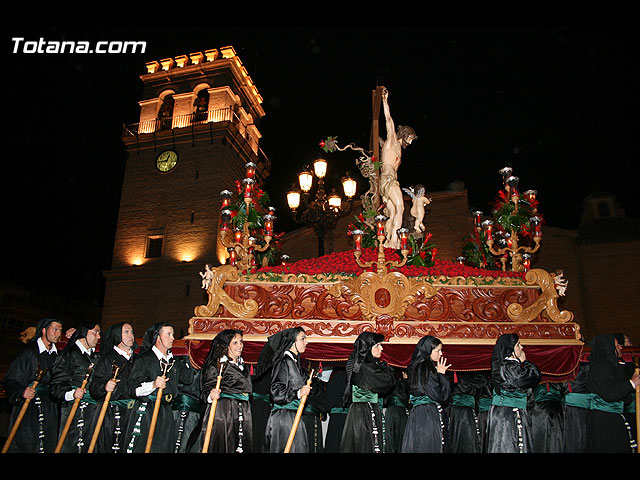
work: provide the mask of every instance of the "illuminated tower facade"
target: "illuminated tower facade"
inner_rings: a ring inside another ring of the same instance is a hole
[[[146,63],[147,73],[140,76],[143,86],[139,122],[123,128],[123,139],[127,155],[111,269],[105,272],[106,284],[103,318],[104,326],[123,321],[132,323],[139,336],[150,326],[159,321],[169,321],[176,327],[176,336],[185,332],[194,307],[202,303],[204,293],[199,272],[203,272],[205,264],[218,265],[225,262],[226,252],[218,243],[217,234],[220,211],[220,191],[234,189],[236,180],[244,179],[246,162],[257,164],[258,180],[263,180],[269,173],[270,165],[259,146],[259,121],[264,115],[261,96],[232,46]]]

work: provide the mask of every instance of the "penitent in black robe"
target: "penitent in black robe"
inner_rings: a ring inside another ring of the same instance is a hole
[[[405,378],[398,378],[394,389],[388,394],[384,398],[385,436],[385,453],[399,453],[407,422],[410,410],[408,386]]]
[[[273,366],[271,379],[270,396],[273,407],[266,424],[264,450],[269,453],[282,453],[285,449],[289,435],[292,430],[299,403],[298,391],[307,381],[304,371],[300,365],[298,356],[287,350]],[[298,425],[290,451],[292,453],[309,453],[308,436],[304,422],[300,421]]]
[[[545,382],[538,385],[535,389],[533,395],[533,402],[531,408],[532,438],[532,448],[534,453],[562,453],[563,447],[564,414],[563,403],[563,386],[558,383]]]
[[[150,427],[157,395],[157,389],[146,395],[136,396],[136,390],[147,382],[153,382],[158,376],[162,376],[163,370],[160,360],[153,349],[148,349],[137,356],[134,360],[129,384],[130,388],[130,395],[136,399],[133,406],[125,438],[125,453],[141,453],[145,451],[150,431]],[[173,356],[169,360],[173,360],[173,365],[167,375],[167,387],[163,390],[150,453],[172,453],[176,450],[177,430],[177,425],[173,415],[172,403],[179,392],[179,383],[190,384],[194,381],[194,372],[186,356]]]
[[[393,369],[384,362],[376,359],[372,361],[366,361],[362,363],[358,371],[352,373],[350,384],[353,392],[343,431],[340,452],[345,453],[365,453],[384,452],[384,421],[382,405],[383,395],[392,390],[395,385],[395,377]],[[368,397],[370,401],[366,401]]]
[[[249,367],[241,361],[237,363],[226,361],[222,370],[222,377],[220,386],[221,395],[217,403],[208,449],[208,453],[252,453],[253,447],[252,418],[250,400],[252,393],[252,385],[249,373]],[[205,438],[208,421],[211,411],[212,403],[209,397],[211,390],[216,387],[218,372],[217,364],[213,364],[202,372],[201,385],[201,401],[207,406],[203,416],[201,438],[201,449]]]
[[[45,371],[36,388],[36,397],[31,400],[8,451],[19,453],[53,453],[57,442],[58,425],[59,419],[58,404],[49,397],[49,386],[52,366],[58,354],[56,350],[39,352],[38,341],[33,339],[11,363],[5,376],[4,383],[9,403],[12,407],[9,425],[9,432],[13,426],[25,401],[22,395],[25,389],[34,383],[39,368]]]
[[[527,360],[521,362],[515,359],[508,358],[492,362],[492,382],[494,389],[493,403],[490,409],[487,421],[487,453],[528,453],[532,452],[530,415],[527,409],[528,398],[532,389],[536,387],[541,378],[540,370],[536,365]]]
[[[487,375],[483,373],[457,373],[457,382],[453,383],[451,402],[449,412],[449,443],[446,451],[453,453],[482,453],[481,421],[479,415],[480,408],[479,403],[480,395],[487,382]]]
[[[563,453],[585,453],[587,441],[587,420],[590,404],[590,395],[587,390],[586,383],[588,374],[589,364],[585,362],[579,364],[578,372],[574,380],[567,381],[564,385],[564,394],[563,401],[564,415],[563,442]]]
[[[338,453],[340,448],[340,444],[344,425],[348,409],[343,406],[343,396],[346,386],[347,376],[344,367],[333,367],[332,372],[326,387],[326,404],[329,416],[325,438],[324,453]]]
[[[74,400],[65,400],[65,394],[82,386],[90,366],[93,365],[91,373],[101,355],[92,350],[90,354],[82,351],[75,342],[68,345],[55,362],[52,373],[50,391],[52,398],[61,404],[60,429],[62,431],[72,410]],[[88,449],[95,426],[95,410],[99,408],[96,400],[91,397],[90,389],[93,378],[93,372],[88,377],[85,395],[80,401],[61,449],[61,453],[85,453]]]
[[[105,384],[113,378],[115,371],[114,367],[118,368],[116,380],[118,380],[115,388],[110,397],[109,402],[95,447],[94,452],[99,453],[119,453],[123,451],[123,443],[125,431],[128,424],[129,416],[131,411],[129,407],[133,404],[128,383],[132,368],[132,358],[128,358],[117,350],[113,349],[101,353],[101,356],[95,366],[89,390],[92,398],[100,405],[94,411],[95,419],[91,421],[93,425],[97,425],[97,418],[100,414],[107,393],[105,389]]]
[[[595,453],[633,453],[635,442],[631,428],[624,415],[624,402],[635,391],[629,379],[629,371],[619,364],[612,335],[601,335],[594,339],[589,360],[589,369],[587,383],[587,388],[591,395],[591,408],[588,414],[588,430],[587,451]]]

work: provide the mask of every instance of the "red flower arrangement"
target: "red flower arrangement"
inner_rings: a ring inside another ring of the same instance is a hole
[[[336,252],[316,258],[305,259],[289,264],[264,267],[259,269],[257,273],[292,274],[302,274],[313,275],[328,274],[359,275],[365,271],[376,271],[375,264],[367,268],[360,267],[356,262],[353,250],[341,252]],[[441,260],[435,260],[433,266],[425,266],[407,265],[398,268],[394,267],[389,268],[410,277],[430,276],[465,277],[515,278],[524,279],[524,273],[498,271],[466,266],[457,262]],[[376,260],[378,252],[376,248],[363,248],[361,259],[366,262]],[[400,261],[401,257],[395,249],[385,249],[385,259]]]

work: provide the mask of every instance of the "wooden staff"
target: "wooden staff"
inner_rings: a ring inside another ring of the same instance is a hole
[[[203,447],[202,449],[202,453],[207,453],[208,451],[212,429],[218,401],[215,397],[212,402],[211,408],[209,414],[206,431]],[[219,391],[222,378],[222,371],[225,365],[218,362],[218,373],[216,385],[215,389]]]
[[[64,427],[59,439],[56,447],[53,453],[59,453],[61,449],[74,417],[78,408],[81,398],[76,398],[74,402],[70,411]],[[94,364],[95,363],[91,363],[88,368],[83,381],[80,388],[85,389],[88,382],[89,376],[91,375]]]
[[[307,395],[303,395],[301,399],[293,424],[292,428],[289,435],[284,451],[284,453],[289,453],[297,430],[298,425],[300,421],[305,404],[306,403]],[[311,383],[314,372],[313,368],[305,385],[310,385]]]
[[[6,453],[8,450],[15,436],[28,407],[32,399],[30,398],[26,398],[21,408],[14,424],[6,441],[2,450],[2,453]],[[30,387],[35,390],[46,370],[42,370],[39,366],[36,376],[36,378]]]
[[[87,453],[93,453],[103,422],[109,403],[111,396],[113,392],[107,392],[104,400],[102,406],[93,434]],[[114,363],[112,367],[113,371],[113,376],[111,380],[116,381],[117,376],[119,372],[119,367]]]
[[[157,419],[161,403],[164,388],[158,388],[156,397],[155,402],[153,414],[148,435],[145,450],[145,454],[150,452],[157,421]],[[163,370],[162,377],[166,379],[166,375],[173,365],[173,362],[169,364],[170,363],[163,362]]]

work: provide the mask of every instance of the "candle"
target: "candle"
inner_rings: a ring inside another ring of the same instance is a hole
[[[288,255],[284,254],[281,257],[281,263],[282,265],[286,265],[290,257]]]
[[[474,217],[474,220],[475,226],[480,226],[481,222],[481,217],[483,213],[482,211],[475,211],[471,213]]]
[[[223,231],[229,231],[229,225],[231,218],[231,211],[227,209],[223,209],[221,213],[221,224],[220,229]]]
[[[525,271],[529,271],[530,268],[531,256],[530,254],[523,254],[523,264]]]
[[[244,186],[244,197],[247,198],[251,197],[252,189],[255,182],[252,178],[246,178],[243,180]]]
[[[456,259],[456,260],[458,264],[462,265],[465,259],[465,257],[463,256],[458,256]]]
[[[534,226],[534,237],[540,237],[542,236],[541,225],[541,218],[537,216],[535,216],[530,219]]]
[[[499,171],[503,178],[503,182],[506,183],[506,179],[512,174],[513,169],[510,167],[505,167],[500,170]]]
[[[493,221],[491,220],[486,220],[482,222],[482,227],[485,231],[485,233],[487,241],[493,241],[492,230],[493,225]]]
[[[248,162],[245,164],[246,170],[246,176],[249,178],[253,179],[255,175],[255,170],[256,164],[252,162]]]
[[[377,236],[384,236],[385,234],[384,230],[385,224],[387,217],[383,215],[377,215],[375,218],[376,222],[377,234]]]
[[[231,199],[233,195],[231,191],[227,190],[223,190],[220,194],[220,195],[222,199],[222,208],[229,206]]]
[[[507,178],[507,184],[509,188],[512,197],[513,196],[517,196],[518,194],[518,187],[519,177],[515,176],[511,176]]]
[[[237,265],[236,264],[236,253],[234,248],[230,248],[228,249],[229,255],[229,264],[233,266]]]
[[[398,233],[397,233],[400,238],[401,244],[401,250],[408,250],[407,245],[408,247],[408,229],[406,228],[401,228],[397,230]]]
[[[234,233],[235,237],[235,241],[239,243],[242,239],[242,231],[238,229],[235,229]]]
[[[362,245],[362,239],[363,231],[361,230],[354,230],[350,233],[352,233],[354,239],[355,249],[357,251],[361,251]]]
[[[268,214],[263,217],[264,219],[264,224],[265,236],[269,236],[269,237],[273,236],[273,223],[275,218],[272,214]]]

